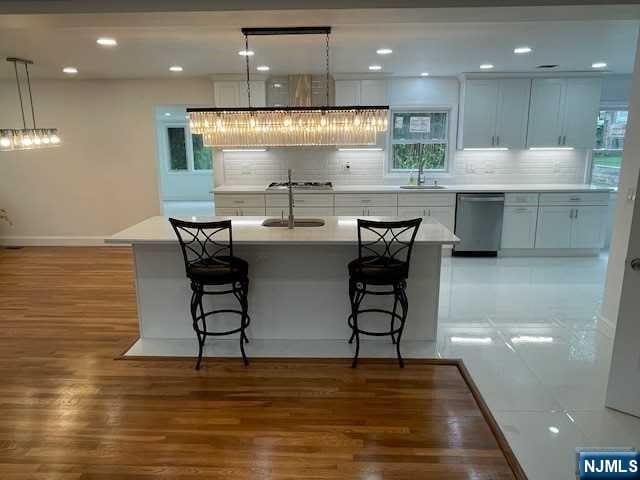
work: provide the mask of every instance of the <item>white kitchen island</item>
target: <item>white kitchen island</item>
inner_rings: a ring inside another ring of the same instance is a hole
[[[334,356],[322,346],[337,342],[345,350],[335,356],[349,355],[347,317],[350,312],[347,264],[358,256],[356,217],[322,217],[326,224],[321,227],[298,227],[292,230],[280,227],[265,227],[261,224],[267,217],[246,217],[197,217],[197,221],[232,219],[234,254],[248,261],[250,282],[249,307],[251,322],[248,332],[252,342],[247,347],[248,356],[288,355]],[[129,351],[128,355],[196,355],[195,336],[189,311],[190,290],[178,241],[166,217],[157,216],[147,219],[106,239],[109,244],[131,244],[134,252],[140,338]],[[424,219],[416,237],[408,282],[409,313],[403,341],[432,341],[436,339],[442,246],[456,243],[458,239],[437,221]],[[236,341],[208,337],[205,355],[239,355]],[[373,329],[388,330],[388,315],[361,318],[360,323]],[[210,329],[222,330],[239,322],[237,315],[210,322]],[[236,301],[232,294],[206,299],[215,301],[217,308],[234,305]],[[372,296],[371,301],[377,304],[389,302],[389,298]],[[380,217],[366,217],[370,219],[390,220],[398,218]],[[375,341],[391,343],[387,337]],[[363,348],[362,355],[367,357],[367,350]]]

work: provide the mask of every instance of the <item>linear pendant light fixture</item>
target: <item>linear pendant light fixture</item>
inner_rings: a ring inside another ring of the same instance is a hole
[[[12,57],[8,57],[7,62],[13,63],[20,104],[23,125],[23,129],[10,129],[0,128],[0,151],[8,151],[34,149],[52,147],[60,145],[61,140],[58,134],[58,130],[54,128],[41,128],[37,127],[29,73],[29,66],[34,63],[30,60]],[[23,65],[25,70],[28,93],[29,105],[31,109],[32,124],[32,128],[27,128],[23,95],[18,70],[18,64]]]
[[[245,51],[249,51],[248,36],[253,35],[325,35],[326,67],[326,106],[260,107],[252,107],[249,57],[245,56],[248,108],[187,108],[192,133],[203,135],[203,144],[218,148],[235,147],[255,148],[268,147],[303,146],[375,145],[377,134],[387,130],[389,106],[330,106],[329,45],[330,27],[287,27],[285,28],[245,28],[241,29],[245,42]]]

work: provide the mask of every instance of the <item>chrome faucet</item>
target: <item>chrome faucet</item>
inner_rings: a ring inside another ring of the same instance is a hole
[[[293,229],[295,225],[294,212],[293,184],[292,181],[292,170],[288,168],[288,186],[289,204],[288,227],[289,229]]]

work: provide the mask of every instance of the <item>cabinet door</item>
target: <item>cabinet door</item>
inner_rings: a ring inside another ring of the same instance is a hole
[[[387,93],[387,84],[386,80],[362,80],[360,84],[360,105],[371,106],[379,106],[388,104]]]
[[[604,229],[607,207],[603,206],[583,206],[575,208],[571,236],[571,247],[575,248],[598,249],[604,247]]]
[[[534,248],[536,237],[536,226],[538,211],[538,207],[529,207],[505,206],[504,210],[501,249],[508,249],[512,248],[521,249],[529,249]]]
[[[428,207],[427,210],[428,217],[432,218],[436,220],[443,225],[453,233],[455,221],[455,207]]]
[[[366,214],[370,216],[391,216],[395,217],[398,213],[397,207],[379,206],[373,206],[371,207],[366,207]]]
[[[498,99],[498,91],[499,81],[495,79],[488,79],[486,80],[469,80],[465,83],[464,100],[463,125],[462,135],[463,139],[463,148],[483,148],[495,146],[495,137],[496,119]]]
[[[535,248],[571,248],[572,226],[573,221],[572,214],[575,208],[571,206],[545,206],[539,208],[536,236]]]
[[[218,216],[238,216],[239,214],[239,210],[238,208],[230,207],[217,207],[216,205],[215,210],[215,215]]]
[[[532,82],[531,101],[529,113],[528,132],[527,143],[528,147],[556,147],[561,145],[565,107],[566,87],[567,83],[566,79],[534,79]]]
[[[368,207],[359,207],[355,206],[347,207],[341,207],[335,206],[335,216],[366,216],[367,214],[366,212]]]
[[[214,99],[216,107],[240,107],[240,83],[235,81],[218,81],[214,83]]]
[[[496,127],[496,136],[495,145],[498,147],[505,147],[515,149],[524,149],[526,145],[527,126],[530,100],[531,79],[501,79],[499,82]]]
[[[428,216],[427,207],[398,207],[398,216],[405,218],[411,218],[426,217]]]
[[[566,105],[563,139],[563,145],[579,148],[592,149],[595,145],[595,138],[596,124],[600,102],[601,90],[601,80],[598,78],[571,78],[567,80]]]
[[[341,80],[335,82],[335,102],[336,106],[343,106],[347,105],[349,106],[360,105],[361,99],[361,85],[359,80]]]
[[[257,80],[257,81],[250,81],[251,95],[251,107],[266,107],[266,81]],[[248,94],[246,84],[246,82],[239,82],[239,106],[244,108],[248,107]]]

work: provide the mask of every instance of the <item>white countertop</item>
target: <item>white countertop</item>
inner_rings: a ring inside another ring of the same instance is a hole
[[[408,189],[403,189],[396,185],[334,185],[333,189],[308,191],[304,190],[295,190],[295,194],[342,193],[437,193],[480,192],[596,192],[612,192],[610,188],[595,187],[587,184],[523,184],[501,185],[442,185],[447,188],[430,190]],[[254,193],[259,194],[287,194],[286,190],[266,190],[266,186],[250,185],[225,185],[214,188],[213,193],[242,194]]]
[[[248,245],[281,244],[290,245],[337,244],[357,244],[356,217],[313,217],[325,220],[325,225],[321,227],[298,227],[292,230],[281,227],[263,227],[261,222],[270,217],[260,216],[243,216],[241,217],[197,217],[195,221],[205,221],[231,219],[233,231],[233,244]],[[120,232],[106,239],[105,243],[116,244],[158,244],[177,243],[177,238],[166,216],[155,216],[147,219]],[[460,240],[443,225],[432,219],[424,219],[415,240],[416,244],[455,244]],[[373,220],[398,220],[398,217],[363,217]],[[193,220],[190,216],[184,220]]]

